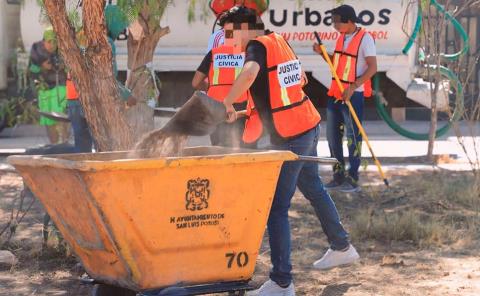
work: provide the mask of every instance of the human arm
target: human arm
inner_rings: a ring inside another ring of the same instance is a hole
[[[192,87],[197,90],[207,91],[209,86],[207,77],[210,70],[211,63],[212,59],[212,54],[210,50],[206,55],[197,69],[192,80]]]
[[[241,73],[240,73],[226,97],[224,103],[227,113],[227,122],[234,122],[236,119],[236,112],[233,106],[233,104],[237,99],[239,97],[247,91],[254,82],[257,76],[260,69],[259,64],[253,61],[249,61],[245,63]]]
[[[192,80],[192,87],[196,90],[207,91],[209,86],[207,80],[206,81],[207,75],[197,70],[194,75],[194,76]]]

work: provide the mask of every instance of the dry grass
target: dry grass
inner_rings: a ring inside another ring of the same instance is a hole
[[[378,188],[370,187],[365,190],[367,196],[372,202],[368,205],[368,209],[360,209],[350,215],[352,219],[350,230],[354,240],[376,240],[386,244],[395,241],[411,243],[416,246],[423,247],[437,246],[445,244],[453,244],[465,235],[479,237],[478,229],[480,222],[480,182],[473,175],[466,172],[461,173],[447,172],[435,172],[428,174],[423,174],[421,178],[414,176],[402,178],[402,184],[396,184],[397,188],[401,186],[402,190],[395,192],[381,192]]]
[[[370,239],[377,240],[384,243],[389,243],[393,241],[401,241],[413,243],[414,245],[423,246],[435,245],[452,241],[454,232],[451,226],[441,221],[436,221],[430,218],[424,217],[412,210],[403,211],[395,213],[387,213],[383,211],[378,213],[370,210],[361,210],[355,217],[351,227],[351,234],[354,240],[359,240]]]

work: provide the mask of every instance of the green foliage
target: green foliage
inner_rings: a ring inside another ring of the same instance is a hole
[[[132,22],[136,20],[142,11],[143,10],[149,13],[146,20],[151,28],[156,28],[160,26],[160,21],[163,16],[165,11],[167,7],[173,0],[118,0],[117,4],[118,6],[126,16],[129,22]]]
[[[149,27],[154,29],[160,27],[160,21],[163,16],[166,9],[174,0],[118,0],[117,5],[127,20],[119,20],[117,21],[131,23],[137,19],[144,8],[148,15],[146,17]],[[67,6],[67,15],[71,26],[78,32],[82,26],[82,20],[78,8],[78,4],[74,6]],[[42,18],[48,20],[48,16],[44,8],[44,0],[37,0],[38,5],[41,7]]]
[[[33,102],[26,99],[22,97],[11,97],[7,99],[2,99],[0,102],[0,120],[5,122],[6,126],[9,127],[15,126],[17,124],[30,124],[38,122],[38,115],[37,109]]]
[[[144,5],[144,1],[128,0],[118,0],[117,3],[118,7],[123,11],[127,18],[129,22],[132,22],[136,20],[140,13]]]
[[[71,25],[75,30],[75,32],[78,32],[82,27],[82,20],[78,11],[79,10],[69,10],[71,11],[67,11],[67,16],[69,21]]]
[[[431,1],[429,0],[421,0],[420,3],[421,6],[423,10],[427,9],[428,5],[429,6]]]
[[[196,11],[200,9],[200,13],[199,15],[201,20],[205,22],[210,15],[211,12],[209,8],[209,0],[188,0],[188,7],[187,18],[189,22],[193,22],[196,21],[196,17],[197,15]]]

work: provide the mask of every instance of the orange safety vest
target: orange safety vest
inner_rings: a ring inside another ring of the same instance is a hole
[[[218,101],[223,102],[223,101],[229,92],[235,80],[242,70],[245,57],[245,53],[235,53],[232,46],[223,45],[216,48],[212,49],[212,58],[208,76],[209,82],[209,87],[207,93],[208,95]],[[236,104],[247,101],[248,92],[246,93],[236,100]]]
[[[264,45],[266,49],[270,107],[273,120],[273,124],[278,134],[283,138],[288,138],[296,136],[308,131],[320,123],[320,115],[306,94],[302,91],[302,71],[300,62],[289,45],[281,35],[274,33],[270,33],[255,39]],[[251,103],[247,113],[248,117],[245,127],[243,139],[246,143],[251,143],[257,140],[261,135],[262,130],[260,116]]]
[[[66,96],[68,100],[74,100],[79,98],[79,95],[77,91],[76,90],[73,80],[72,81],[71,76],[68,72],[67,76],[66,85]]]
[[[254,105],[253,99],[250,96],[247,102],[246,112],[247,118],[245,122],[245,126],[243,135],[242,140],[246,143],[252,143],[258,140],[262,136],[263,132],[263,125],[260,118],[258,111]]]
[[[333,57],[333,65],[339,78],[343,85],[344,89],[346,89],[357,80],[357,61],[359,49],[364,35],[367,34],[366,30],[362,28],[353,36],[346,50],[344,51],[345,34],[343,32],[337,41],[335,51]],[[335,79],[332,76],[332,82],[329,90],[328,95],[337,99],[342,99],[342,93]],[[364,83],[364,96],[369,98],[372,94],[371,80],[369,80]]]

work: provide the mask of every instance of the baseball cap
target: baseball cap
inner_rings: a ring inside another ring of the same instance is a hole
[[[353,7],[349,5],[342,5],[335,8],[333,9],[332,14],[335,15],[340,16],[343,23],[347,23],[349,20],[355,23],[359,22],[355,11]]]
[[[47,27],[44,32],[43,35],[43,39],[46,41],[52,41],[56,42],[56,35],[52,27]]]

